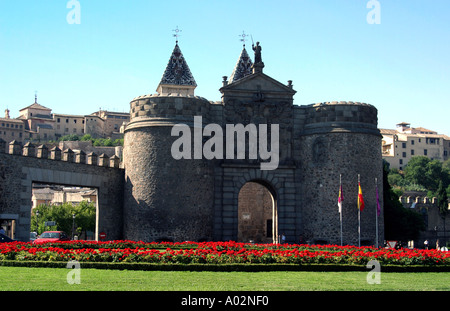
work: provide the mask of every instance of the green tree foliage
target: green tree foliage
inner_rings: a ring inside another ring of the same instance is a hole
[[[91,141],[94,147],[95,146],[123,146],[123,138],[121,139],[117,139],[113,140],[110,138],[93,138],[90,134],[86,134],[82,136],[79,136],[75,134],[71,135],[66,135],[59,138],[59,141]]]
[[[84,201],[76,205],[69,203],[65,203],[61,205],[54,205],[42,204],[32,210],[31,221],[31,231],[39,232],[37,233],[40,234],[46,230],[58,230],[66,232],[70,236],[72,233],[73,224],[75,223],[75,234],[80,234],[83,232],[95,230],[96,208],[94,203],[89,203]],[[55,221],[57,225],[50,227],[45,227],[45,221]],[[39,216],[36,218],[36,210],[39,210]],[[73,219],[73,214],[75,214],[75,222]]]
[[[443,163],[438,160],[432,160],[424,156],[415,156],[410,159],[403,172],[395,169],[390,170],[388,178],[388,183],[396,189],[401,189],[401,191],[422,191],[427,192],[427,196],[432,197],[437,197],[439,184],[441,182],[448,195],[450,192],[450,159]]]
[[[388,240],[392,240],[405,241],[417,239],[421,231],[425,230],[425,224],[420,214],[412,210],[404,208],[400,201],[398,196],[388,182],[389,168],[389,164],[384,160],[383,183],[383,192],[384,214],[385,238]]]

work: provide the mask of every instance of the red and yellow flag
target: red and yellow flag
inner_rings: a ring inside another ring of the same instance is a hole
[[[357,200],[358,209],[361,211],[363,211],[364,207],[364,203],[362,191],[360,184],[359,182],[358,185],[358,202]]]

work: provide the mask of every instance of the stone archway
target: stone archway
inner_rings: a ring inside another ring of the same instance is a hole
[[[272,243],[276,243],[278,234],[278,221],[276,203],[276,192],[266,183],[259,180],[251,180],[243,185],[239,191],[238,202],[238,242]]]

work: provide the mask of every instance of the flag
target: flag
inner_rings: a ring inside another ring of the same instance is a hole
[[[363,211],[364,207],[364,203],[363,196],[360,184],[358,181],[358,202],[357,200],[358,209],[361,211]]]
[[[380,213],[381,211],[379,199],[378,187],[376,184],[376,192],[377,208],[377,216],[380,216]]]
[[[342,208],[343,194],[342,185],[340,185],[339,192],[338,201],[338,205],[339,209],[338,210],[340,214],[342,212]]]

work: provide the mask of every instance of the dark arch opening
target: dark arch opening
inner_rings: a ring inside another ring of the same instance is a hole
[[[276,243],[278,240],[278,226],[276,202],[277,195],[273,187],[267,181],[255,179],[247,182],[240,188],[238,199],[238,241],[249,243]]]

